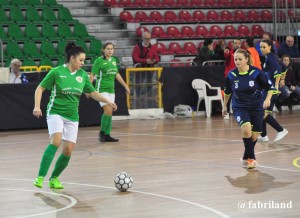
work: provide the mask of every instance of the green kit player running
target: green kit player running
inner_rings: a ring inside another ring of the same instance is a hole
[[[130,94],[130,89],[124,81],[121,76],[118,72],[118,68],[116,60],[114,57],[112,57],[114,50],[114,45],[110,42],[104,44],[103,50],[103,54],[101,57],[97,58],[94,64],[90,77],[90,81],[92,82],[96,76],[96,82],[95,89],[99,92],[104,96],[109,99],[113,102],[115,101],[115,90],[114,88],[115,86],[114,82],[116,78],[119,83],[123,86],[128,94]],[[104,102],[100,101],[100,106],[103,108],[104,112],[102,116],[100,121],[101,129],[99,133],[99,141],[104,142],[115,142],[120,141],[110,136],[112,125],[112,116],[113,112],[112,108]]]
[[[96,91],[90,81],[87,73],[81,69],[84,63],[86,56],[84,50],[80,47],[76,46],[74,42],[67,43],[65,50],[67,63],[52,69],[38,86],[35,92],[35,104],[33,112],[33,115],[38,118],[42,116],[42,112],[40,106],[43,91],[47,89],[51,90],[51,94],[47,108],[47,124],[51,142],[44,152],[40,165],[38,176],[34,181],[34,185],[42,189],[44,179],[52,162],[58,147],[63,143],[63,150],[56,163],[49,182],[49,188],[61,189],[65,188],[58,179],[60,175],[67,166],[76,143],[77,137],[79,116],[78,113],[78,108],[81,94],[84,92],[89,94],[89,96],[97,101],[104,102],[115,111],[117,108],[116,104],[112,102]]]

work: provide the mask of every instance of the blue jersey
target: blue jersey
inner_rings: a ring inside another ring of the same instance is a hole
[[[282,72],[281,64],[279,62],[275,54],[271,53],[269,53],[266,57],[265,61],[263,65],[263,69],[262,70],[266,73],[268,77],[271,81],[273,85],[275,85],[275,81],[278,76],[281,76]]]
[[[236,68],[229,72],[228,76],[226,78],[225,91],[225,95],[229,95],[232,94],[232,108],[235,109],[259,110],[264,110],[263,103],[265,99],[263,95],[263,90],[270,91],[276,90],[267,77],[266,74],[256,67],[250,66],[249,71],[247,72],[239,72],[237,68]]]

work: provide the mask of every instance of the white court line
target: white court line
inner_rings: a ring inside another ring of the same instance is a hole
[[[23,216],[21,216],[19,217],[25,218],[29,217],[40,216],[52,213],[54,213],[68,209],[72,207],[77,204],[77,200],[74,198],[70,196],[62,194],[55,193],[43,191],[29,190],[18,189],[0,188],[0,190],[9,191],[16,191],[31,192],[44,193],[54,195],[61,196],[66,198],[70,200],[71,202],[70,204],[62,208],[46,212],[35,214]],[[1,179],[6,179],[4,178],[0,178]],[[28,181],[27,179],[26,181]]]
[[[146,192],[131,190],[129,191],[131,192],[141,194],[163,198],[180,202],[203,208],[203,209],[208,210],[224,218],[229,218],[229,216],[219,211],[207,206],[189,201],[173,197],[162,195]],[[113,187],[101,186],[97,185],[85,184],[78,183],[62,182],[65,184],[76,185],[80,186],[95,187],[99,188],[110,189],[114,190],[117,188]],[[0,180],[7,180],[26,181],[33,181],[28,179],[23,179],[5,178],[0,178]],[[42,214],[51,213],[54,211],[44,213]],[[76,199],[74,199],[76,202],[73,206],[77,203]],[[31,216],[27,216],[25,217],[29,217]],[[72,198],[71,196],[69,199]],[[63,208],[66,209],[68,208]],[[58,209],[61,210],[63,209]]]
[[[266,166],[258,164],[256,165],[262,168],[277,170],[285,171],[294,172],[300,172],[300,170],[280,168],[270,166]],[[275,149],[264,151],[258,152],[254,154],[257,155],[264,153],[272,152],[276,151],[287,150],[291,149],[300,148],[298,145],[297,147],[287,148],[281,148]]]

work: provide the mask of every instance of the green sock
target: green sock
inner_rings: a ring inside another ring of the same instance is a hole
[[[112,129],[112,116],[109,116],[109,121],[105,134],[110,134]]]
[[[50,166],[52,162],[56,152],[58,148],[54,145],[50,143],[44,152],[40,165],[40,167],[38,175],[39,176],[45,177],[46,176]]]
[[[67,156],[63,154],[61,154],[57,160],[57,163],[56,161],[55,167],[50,178],[50,179],[54,177],[59,177],[59,176],[67,166],[71,157],[72,156]]]
[[[101,131],[105,132],[105,134],[106,134],[109,123],[110,117],[112,117],[104,114],[103,113],[101,120]]]

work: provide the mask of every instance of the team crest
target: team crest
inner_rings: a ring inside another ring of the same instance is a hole
[[[254,81],[249,81],[249,86],[252,87],[254,86]]]
[[[116,66],[116,62],[112,62],[113,65]]]
[[[76,79],[79,83],[82,83],[82,79],[83,80],[81,76],[77,76]]]
[[[239,116],[237,116],[236,120],[237,118],[237,122],[240,122],[241,121],[241,117]]]

